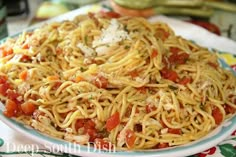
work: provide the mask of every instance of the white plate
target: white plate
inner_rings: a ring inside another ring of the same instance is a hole
[[[3,114],[4,106],[1,102],[0,105],[0,119],[10,127],[15,130],[19,133],[42,144],[52,151],[60,151],[82,156],[95,157],[126,157],[130,156],[135,157],[135,156],[140,157],[179,157],[192,155],[203,151],[216,145],[230,135],[236,128],[236,116],[226,121],[202,139],[198,140],[182,146],[168,148],[159,150],[137,151],[136,152],[132,151],[114,151],[106,152],[95,149],[91,147],[77,145],[69,142],[58,139],[53,138],[43,134],[29,127],[15,121],[16,120],[6,118]],[[167,23],[175,30],[176,34],[181,35],[186,38],[192,40],[201,45],[206,47],[218,49],[222,51],[230,52],[235,54],[236,47],[236,43],[230,40],[225,38],[219,37],[197,26],[180,21],[172,19],[163,16],[159,16],[151,19],[153,21],[162,21]],[[71,19],[77,15],[90,11],[89,6],[81,9],[76,10],[69,13],[53,19],[47,22],[60,21],[66,19]],[[223,62],[225,61],[220,61],[222,66],[227,69],[230,67]],[[30,29],[40,26],[42,24],[29,28]],[[188,28],[183,30],[179,28]],[[211,39],[210,41],[205,39]]]

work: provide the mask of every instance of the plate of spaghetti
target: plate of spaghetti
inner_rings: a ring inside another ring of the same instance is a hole
[[[1,108],[0,117],[3,122],[25,135],[41,143],[45,143],[49,146],[59,145],[63,146],[63,151],[78,155],[91,156],[184,156],[202,151],[220,142],[234,131],[236,126],[236,80],[235,73],[217,57],[216,52],[211,51],[177,35],[167,24],[160,22],[151,23],[140,17],[121,16],[112,12],[104,12],[96,14],[90,13],[76,16],[73,20],[66,20],[59,22],[52,22],[30,31],[26,31],[3,41],[0,47],[0,92]]]

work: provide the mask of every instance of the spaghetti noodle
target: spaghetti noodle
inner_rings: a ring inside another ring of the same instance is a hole
[[[236,79],[231,72],[223,69],[219,66],[217,56],[206,49],[178,36],[164,23],[150,23],[142,17],[121,17],[114,13],[107,13],[80,15],[72,21],[55,22],[29,32],[25,32],[15,38],[10,38],[0,46],[0,99],[5,105],[6,109],[4,113],[8,118],[12,117],[48,135],[85,145],[89,142],[104,149],[110,144],[121,150],[132,149],[157,149],[185,144],[203,137],[225,120],[235,115],[236,105]]]

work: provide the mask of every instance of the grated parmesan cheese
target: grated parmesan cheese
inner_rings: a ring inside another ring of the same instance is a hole
[[[112,19],[109,26],[108,25],[107,29],[103,29],[102,31],[102,35],[98,39],[93,41],[92,45],[94,46],[92,47],[95,47],[106,44],[113,44],[119,42],[123,40],[128,39],[130,40],[131,39],[127,32],[123,29],[123,25],[122,24],[117,21],[119,20],[113,19]]]

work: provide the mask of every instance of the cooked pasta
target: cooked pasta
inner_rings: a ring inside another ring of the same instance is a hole
[[[0,46],[0,99],[5,105],[4,115],[30,126],[39,131],[54,137],[84,145],[91,143],[104,149],[110,144],[120,150],[126,150],[157,149],[181,145],[197,140],[206,135],[227,119],[235,115],[236,105],[236,77],[229,71],[220,68],[216,54],[187,40],[175,35],[173,31],[164,23],[149,23],[145,18],[122,16],[109,12],[97,14],[79,15],[72,21],[52,22],[32,31],[22,33],[17,37],[8,39]]]

